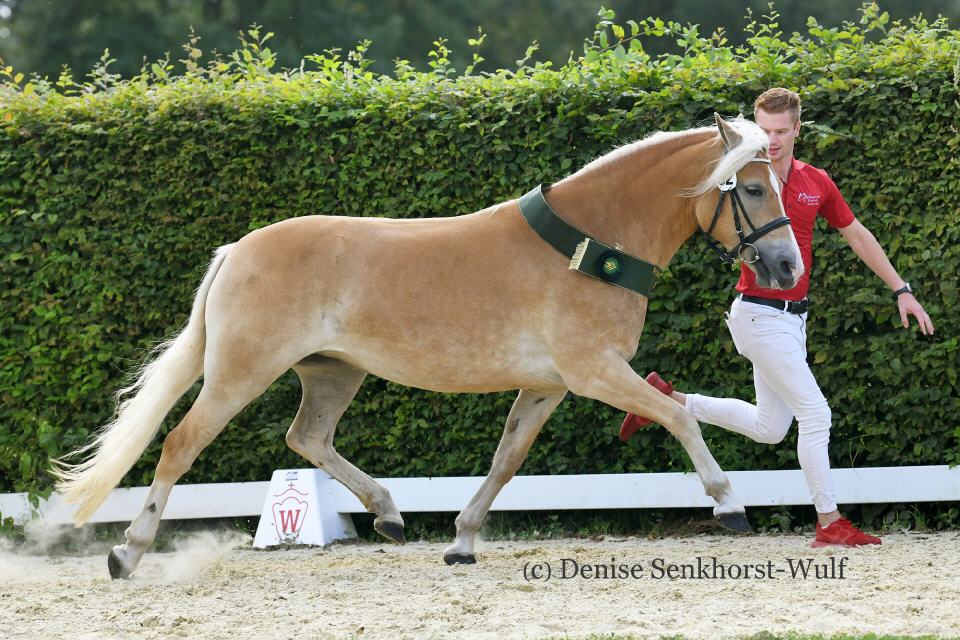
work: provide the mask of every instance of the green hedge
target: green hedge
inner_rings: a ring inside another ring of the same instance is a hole
[[[28,80],[7,68],[0,97],[0,491],[49,491],[48,459],[78,447],[113,411],[112,394],[149,346],[182,326],[211,251],[259,227],[293,216],[324,214],[401,217],[462,214],[519,195],[537,183],[556,180],[618,145],[662,129],[687,129],[717,112],[750,114],[754,96],[772,84],[797,88],[804,97],[806,125],[797,155],[830,171],[857,214],[887,250],[902,275],[913,282],[938,329],[933,340],[900,328],[890,294],[834,233],[819,231],[808,341],[815,372],[834,409],[831,455],[835,467],[956,463],[960,460],[957,285],[960,257],[960,138],[958,128],[960,33],[938,23],[891,24],[869,4],[857,25],[783,37],[772,22],[751,23],[749,46],[735,49],[692,28],[653,20],[617,25],[607,13],[581,57],[558,69],[526,61],[513,70],[476,76],[451,69],[441,44],[428,71],[414,71],[401,61],[391,77],[368,73],[361,48],[345,58],[312,55],[301,70],[274,72],[271,54],[256,29],[232,57],[203,64],[191,57],[179,75],[165,60],[147,67],[136,79],[118,80],[100,65],[89,82]],[[514,394],[445,395],[406,388],[370,377],[339,427],[336,445],[343,454],[371,474],[386,476],[485,474]],[[722,321],[737,276],[696,239],[682,248],[656,290],[634,368],[658,369],[684,389],[752,398],[750,365],[737,356]],[[526,474],[691,470],[682,448],[661,428],[644,429],[625,446],[617,440],[620,412],[584,398],[569,397],[549,421],[521,471]],[[238,417],[200,458],[183,482],[264,480],[274,468],[306,464],[286,448],[283,436],[299,405],[299,381],[289,372]],[[707,443],[725,470],[796,467],[795,428],[781,446],[764,445],[706,426]],[[680,53],[650,59],[637,38],[603,50],[634,33],[677,40]],[[159,453],[158,441],[125,480],[130,485],[149,484]],[[164,432],[176,424],[199,384],[165,421]]]

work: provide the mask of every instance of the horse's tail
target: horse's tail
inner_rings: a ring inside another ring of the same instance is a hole
[[[205,315],[207,294],[232,244],[218,249],[196,293],[188,323],[179,333],[159,345],[135,373],[135,382],[117,393],[117,408],[114,419],[104,426],[90,443],[54,462],[53,474],[59,479],[56,487],[67,503],[80,503],[73,519],[77,526],[82,526],[93,514],[139,458],[158,432],[163,421],[175,403],[202,374],[206,334]],[[86,456],[85,460],[76,464],[66,462],[78,456]],[[124,400],[131,392],[136,394]]]

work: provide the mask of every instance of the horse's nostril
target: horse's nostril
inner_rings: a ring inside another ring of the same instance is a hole
[[[779,268],[782,275],[787,277],[792,276],[795,268],[795,264],[787,260],[783,260],[779,262]]]

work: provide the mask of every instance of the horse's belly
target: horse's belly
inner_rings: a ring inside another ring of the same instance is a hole
[[[497,345],[450,341],[406,342],[402,340],[382,341],[368,337],[324,353],[343,359],[379,377],[407,386],[442,392],[491,392],[522,388],[535,389],[552,389],[564,386],[551,356],[539,341],[521,336],[507,338]]]
[[[511,234],[497,232],[493,219],[473,217],[469,220],[446,220],[442,225],[374,225],[342,221],[344,240],[336,252],[327,253],[328,266],[314,269],[331,280],[331,292],[317,306],[330,310],[332,300],[338,300],[336,317],[338,356],[380,377],[406,385],[446,392],[477,392],[524,388],[556,388],[562,384],[548,343],[553,315],[550,290],[540,282],[542,267],[527,260],[522,246],[517,246]]]

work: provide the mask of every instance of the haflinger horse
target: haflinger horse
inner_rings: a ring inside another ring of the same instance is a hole
[[[663,425],[684,445],[708,494],[716,500],[714,514],[727,528],[750,531],[744,508],[703,441],[698,423],[684,408],[646,383],[630,366],[644,323],[648,297],[614,281],[622,262],[664,268],[684,241],[700,228],[729,262],[739,255],[756,273],[761,287],[792,288],[802,273],[801,255],[780,200],[780,186],[766,155],[767,137],[757,125],[744,119],[725,120],[716,115],[716,126],[656,134],[613,151],[556,184],[527,194],[564,223],[608,250],[595,277],[552,246],[522,210],[523,199],[507,201],[469,215],[409,220],[316,216],[289,219],[252,232],[235,243],[218,249],[197,291],[186,327],[161,345],[120,394],[116,415],[88,445],[53,463],[59,491],[68,502],[79,503],[74,519],[78,527],[88,520],[145,450],[174,404],[202,374],[202,390],[184,417],[168,435],[143,509],[107,557],[113,578],[128,578],[153,541],[171,488],[234,416],[292,367],[302,382],[302,402],[285,438],[289,447],[348,487],[375,516],[374,528],[389,540],[404,543],[403,520],[388,490],[338,454],[332,443],[336,426],[368,373],[400,384],[441,392],[494,392],[519,389],[486,479],[456,520],[457,538],[443,553],[446,563],[474,563],[474,538],[497,494],[519,469],[541,427],[569,391],[651,419]],[[744,237],[741,217],[753,232]]]

